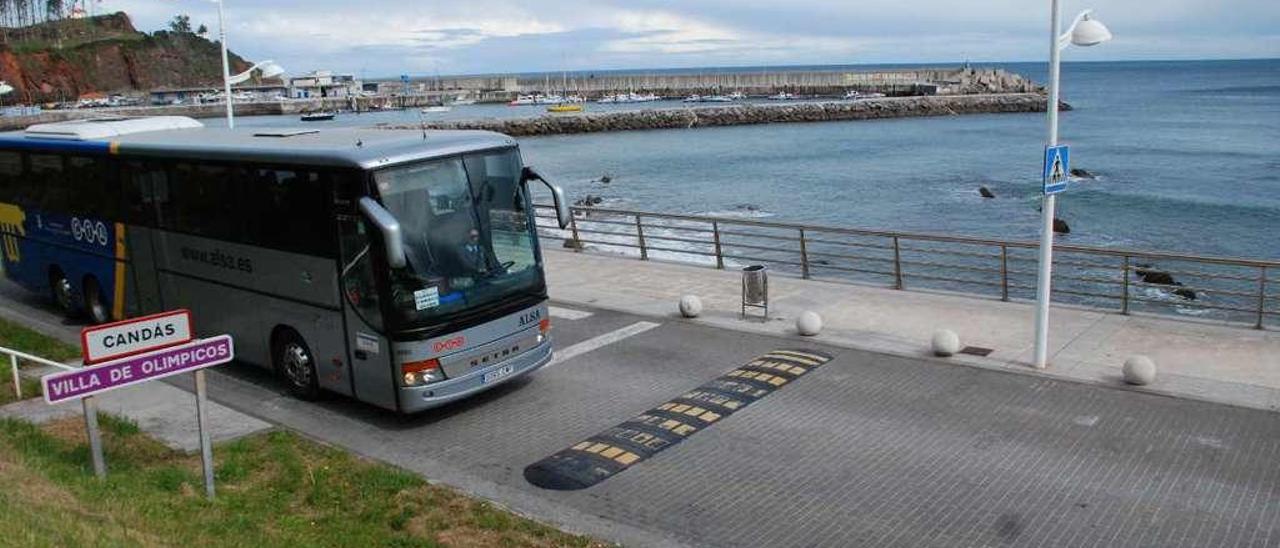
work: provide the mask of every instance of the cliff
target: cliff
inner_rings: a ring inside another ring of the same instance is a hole
[[[160,31],[150,34],[138,32],[124,12],[90,18],[52,22],[23,29],[6,29],[7,39],[0,47],[0,78],[14,87],[18,102],[29,103],[73,100],[85,94],[134,93],[160,87],[177,87],[214,86],[222,80],[220,45],[192,33]],[[250,64],[232,52],[230,58],[233,73],[247,70]]]

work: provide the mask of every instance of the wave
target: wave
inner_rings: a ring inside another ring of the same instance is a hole
[[[1258,94],[1263,95],[1280,94],[1280,85],[1255,85],[1253,86],[1231,86],[1215,88],[1209,88],[1189,90],[1185,90],[1185,93],[1194,94],[1229,94],[1233,93],[1240,94]]]
[[[739,208],[728,210],[716,210],[695,212],[691,215],[714,217],[754,219],[775,217],[776,213],[771,212],[761,209],[752,209]]]

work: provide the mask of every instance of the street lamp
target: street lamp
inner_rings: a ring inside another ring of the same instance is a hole
[[[222,64],[224,80],[224,90],[226,105],[226,115],[229,128],[234,128],[232,95],[231,94],[231,82],[225,26],[225,21],[223,5],[223,0],[209,0],[218,5],[219,29],[219,40],[221,47]]]
[[[1060,33],[1060,17],[1059,0],[1051,0],[1050,69],[1050,86],[1047,109],[1048,131],[1048,146],[1053,147],[1058,145],[1058,109],[1060,93],[1060,53],[1069,45],[1087,47],[1106,42],[1112,38],[1110,31],[1100,22],[1092,18],[1092,10],[1086,10],[1077,16],[1070,29],[1064,33]],[[1038,369],[1047,367],[1048,353],[1048,328],[1051,287],[1052,248],[1054,238],[1055,194],[1044,194],[1042,209],[1042,218],[1037,295],[1035,354],[1035,365]]]
[[[255,70],[261,71],[261,78],[272,78],[284,74],[285,71],[283,67],[271,60],[267,60],[255,64],[245,71],[241,73],[228,78],[231,84],[240,84],[250,79]]]

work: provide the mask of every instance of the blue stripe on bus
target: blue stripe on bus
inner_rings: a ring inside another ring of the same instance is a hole
[[[117,285],[126,281],[117,263],[124,258],[122,244],[124,225],[99,220],[25,208],[12,204],[0,203],[0,262],[4,269],[4,276],[28,289],[49,294],[49,270],[56,265],[71,283],[78,307],[83,296],[85,280],[92,277],[103,291],[105,304],[114,311],[116,300],[120,299],[121,311],[126,303],[125,291]]]
[[[84,141],[41,139],[34,139],[23,137],[18,138],[12,137],[0,137],[0,149],[17,150],[36,150],[51,151],[106,154],[110,152],[111,143],[106,141]]]

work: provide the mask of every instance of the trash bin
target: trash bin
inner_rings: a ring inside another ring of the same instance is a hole
[[[763,309],[765,318],[768,318],[768,283],[767,268],[762,265],[751,265],[742,269],[743,276],[742,281],[742,316],[746,317],[746,309],[750,307]]]

